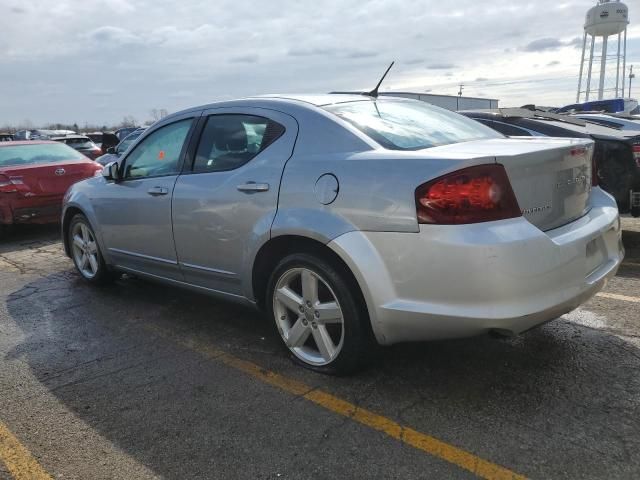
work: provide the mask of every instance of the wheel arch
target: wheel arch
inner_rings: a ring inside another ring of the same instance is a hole
[[[271,274],[279,262],[288,255],[298,253],[305,253],[317,255],[329,262],[343,272],[347,278],[346,279],[353,288],[362,307],[369,315],[369,310],[363,294],[362,288],[355,276],[345,261],[333,250],[325,244],[309,237],[288,234],[275,237],[266,242],[258,251],[253,262],[252,277],[252,288],[257,307],[263,309],[265,305],[268,284]]]

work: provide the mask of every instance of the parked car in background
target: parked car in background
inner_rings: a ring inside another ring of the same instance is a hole
[[[0,142],[8,141],[12,141],[14,136],[14,135],[8,132],[0,132]]]
[[[596,165],[596,175],[599,185],[614,197],[621,212],[630,212],[635,215],[640,215],[640,210],[632,209],[631,201],[635,193],[640,191],[640,131],[618,130],[582,120],[571,116],[521,109],[495,109],[493,110],[461,111],[460,113],[481,123],[505,135],[521,137],[525,136],[548,137],[587,138],[595,141],[594,161]]]
[[[86,134],[102,151],[102,153],[106,153],[108,149],[117,145],[120,141],[117,136],[113,133],[109,132],[94,132]]]
[[[458,114],[416,100],[358,95],[322,95],[293,97],[263,97],[205,105],[171,115],[154,124],[118,160],[104,167],[103,175],[72,186],[65,198],[62,230],[66,253],[72,258],[80,275],[90,283],[108,282],[115,272],[126,272],[263,308],[286,348],[299,363],[325,373],[350,373],[366,359],[373,341],[382,344],[468,336],[489,332],[514,335],[564,314],[589,299],[614,275],[622,259],[620,219],[613,199],[591,183],[593,143],[590,139],[511,139]]]
[[[580,113],[571,115],[586,121],[619,130],[630,131],[635,133],[640,132],[640,118],[635,117],[628,115],[623,116],[614,114],[609,115],[600,113]]]
[[[59,221],[63,195],[73,183],[92,176],[101,171],[101,167],[74,149],[59,142],[47,141],[15,141],[13,142],[0,142],[0,225],[8,225],[16,223],[46,223]]]
[[[121,141],[131,133],[140,128],[141,127],[124,127],[115,131],[115,134],[118,138]]]
[[[76,132],[69,130],[38,129],[32,129],[28,130],[21,130],[17,131],[14,135],[14,140],[47,140],[55,136],[63,136],[75,134]]]
[[[113,161],[116,161],[129,147],[146,129],[146,127],[141,127],[132,132],[121,141],[117,146],[108,148],[107,150],[102,150],[106,153],[95,160],[102,165],[105,165]]]
[[[618,113],[630,114],[633,115],[640,114],[640,108],[637,100],[630,98],[616,98],[612,99],[608,99],[589,101],[581,103],[568,105],[555,110],[555,113],[568,113],[591,112]]]
[[[78,151],[89,158],[93,160],[102,155],[102,151],[89,137],[82,135],[67,135],[65,136],[51,136],[51,140],[63,143]]]

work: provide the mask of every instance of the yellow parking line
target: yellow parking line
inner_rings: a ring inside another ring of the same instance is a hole
[[[8,429],[1,421],[0,424],[0,461],[4,463],[6,467],[15,480],[52,480],[51,476],[45,472],[32,455]]]
[[[640,297],[636,297],[616,294],[610,293],[600,292],[595,295],[600,297],[618,300],[636,303],[640,303]]]
[[[440,440],[402,425],[388,418],[357,406],[328,393],[261,367],[256,364],[233,356],[197,340],[181,340],[176,338],[175,333],[153,325],[145,325],[144,327],[162,337],[175,341],[182,346],[197,352],[208,358],[218,360],[229,366],[241,371],[268,384],[294,395],[304,398],[323,408],[381,432],[403,443],[469,471],[481,478],[489,480],[527,480],[525,477]]]

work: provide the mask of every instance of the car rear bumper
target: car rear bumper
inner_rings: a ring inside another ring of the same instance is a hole
[[[406,341],[464,337],[494,330],[507,334],[517,334],[571,311],[603,288],[608,278],[615,274],[624,254],[619,217],[615,202],[609,195],[597,188],[592,191],[591,208],[588,214],[571,223],[544,233],[523,218],[469,225],[421,225],[419,233],[373,232],[350,232],[337,238],[329,244],[352,269],[363,291],[376,337],[382,345]]]
[[[27,198],[14,194],[4,194],[0,199],[0,224],[29,223],[54,223],[59,221],[62,207],[62,196],[34,197]]]

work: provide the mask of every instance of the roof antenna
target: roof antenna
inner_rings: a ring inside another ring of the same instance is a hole
[[[368,96],[375,98],[379,97],[378,96],[378,91],[383,81],[394,64],[395,63],[393,60],[383,75],[374,89],[369,92],[366,92],[362,94]]]

